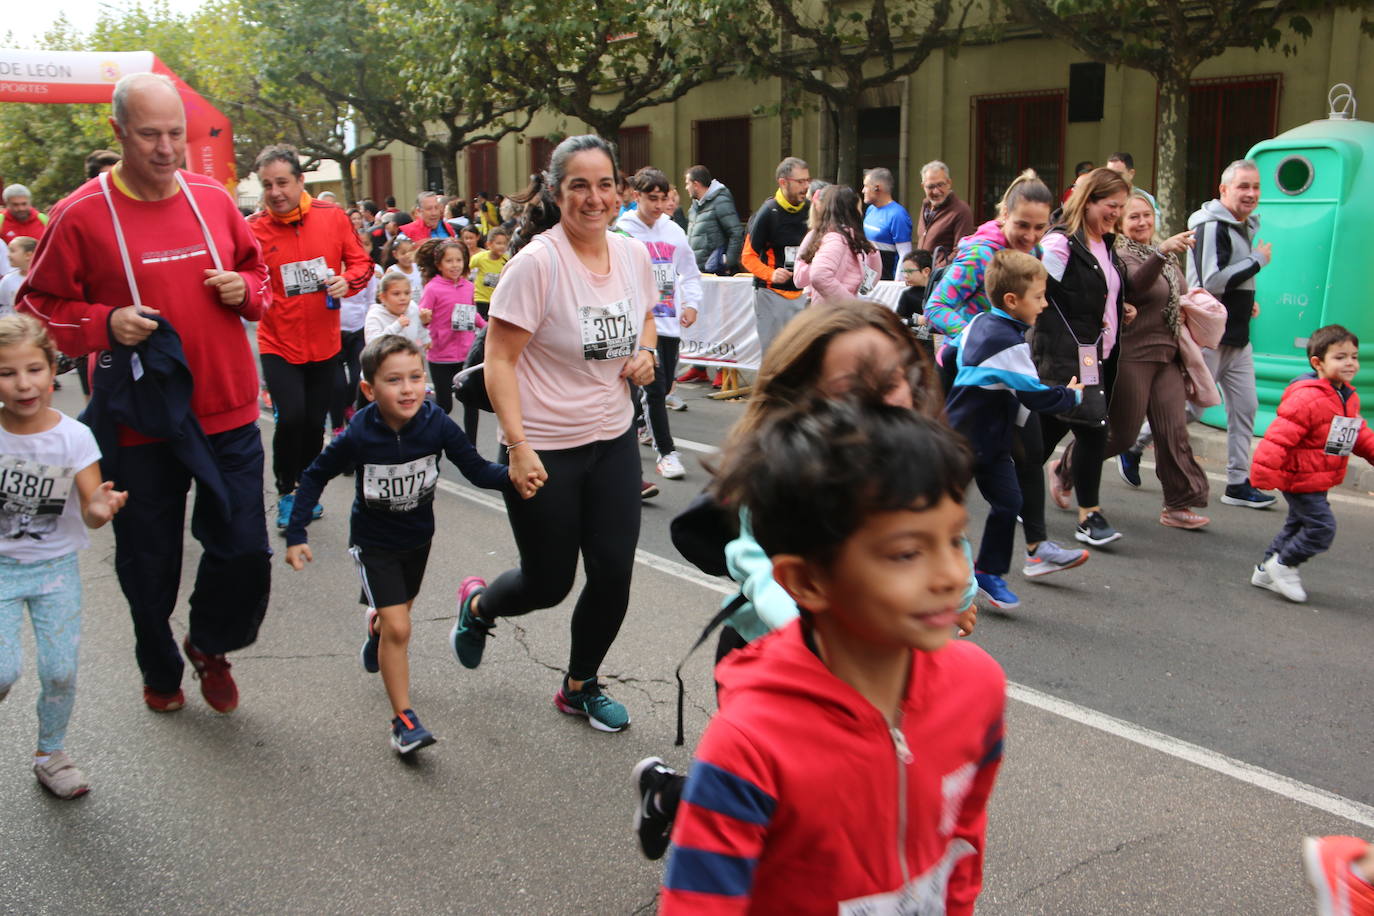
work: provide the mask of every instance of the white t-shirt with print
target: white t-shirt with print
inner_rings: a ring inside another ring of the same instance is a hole
[[[0,555],[21,562],[52,560],[84,548],[90,544],[86,527],[81,517],[80,500],[75,483],[77,473],[100,459],[101,455],[93,434],[87,426],[62,414],[58,424],[45,432],[24,435],[10,433],[0,427]]]

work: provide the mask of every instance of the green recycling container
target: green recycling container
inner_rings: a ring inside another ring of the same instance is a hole
[[[1294,378],[1310,370],[1305,351],[1310,333],[1327,324],[1342,324],[1360,337],[1361,370],[1354,384],[1362,390],[1363,416],[1374,423],[1374,123],[1354,119],[1354,100],[1347,86],[1332,89],[1332,114],[1326,119],[1310,122],[1255,145],[1247,156],[1258,165],[1261,184],[1259,239],[1273,244],[1272,262],[1256,275],[1256,299],[1261,313],[1250,325],[1259,400],[1256,433],[1263,433],[1273,418],[1283,391]],[[1204,414],[1204,422],[1225,428],[1224,409],[1215,407]]]

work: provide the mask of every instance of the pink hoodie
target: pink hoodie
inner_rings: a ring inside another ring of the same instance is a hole
[[[831,231],[824,235],[810,263],[798,259],[793,280],[794,284],[808,289],[812,304],[854,298],[864,281],[864,266],[874,270],[874,283],[882,274],[881,258],[877,251],[871,251],[861,258],[854,253],[842,233]],[[813,235],[810,231],[801,243],[800,250],[806,249]]]
[[[425,285],[418,307],[432,309],[432,318],[429,328],[433,343],[426,357],[432,363],[462,363],[466,358],[475,336],[475,331],[456,331],[451,328],[454,305],[473,305],[474,286],[465,276],[454,282],[441,276],[436,276]],[[486,321],[478,314],[474,314],[476,328],[485,327]]]

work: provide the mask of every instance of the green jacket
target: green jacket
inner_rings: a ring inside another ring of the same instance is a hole
[[[689,243],[695,253],[698,269],[705,270],[709,257],[717,250],[725,246],[724,267],[730,272],[738,271],[745,233],[745,229],[739,218],[731,191],[718,181],[713,180],[702,198],[693,201],[690,207],[687,231]]]

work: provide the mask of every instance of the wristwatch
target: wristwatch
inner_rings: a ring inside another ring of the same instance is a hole
[[[659,363],[658,349],[640,345],[639,350],[649,352],[653,358],[656,367]]]

